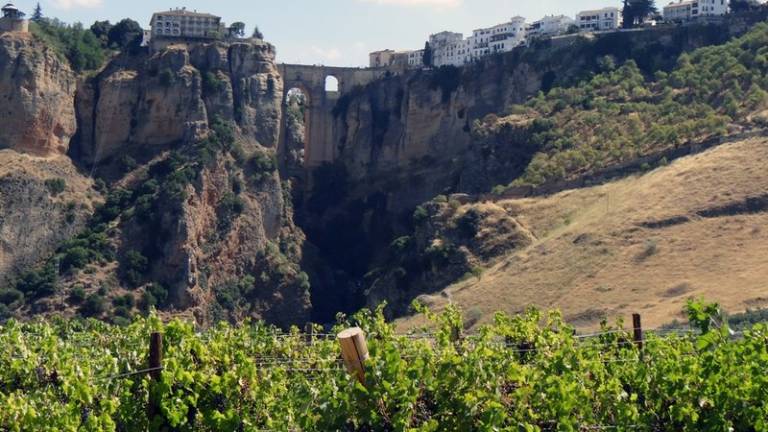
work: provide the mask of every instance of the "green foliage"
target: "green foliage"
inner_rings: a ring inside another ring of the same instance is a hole
[[[219,94],[226,89],[226,82],[220,78],[215,72],[209,71],[205,71],[202,75],[202,79],[203,89],[206,94],[214,95]]]
[[[277,169],[276,155],[265,152],[258,151],[253,156],[248,163],[247,167],[250,175],[254,182],[260,183],[272,177],[272,176]]]
[[[0,304],[5,305],[9,309],[14,309],[22,305],[24,300],[24,293],[16,289],[10,288],[6,289],[0,289]]]
[[[156,283],[151,283],[146,289],[142,296],[141,304],[140,306],[146,311],[150,311],[152,308],[157,307],[161,309],[166,308],[169,304],[169,294],[167,289],[162,284]]]
[[[66,183],[64,179],[60,178],[53,179],[49,179],[44,182],[50,194],[54,196],[60,195],[62,193],[66,190]]]
[[[332,338],[315,339],[311,345],[296,329],[288,333],[257,323],[235,328],[223,323],[200,334],[194,324],[176,320],[164,324],[155,314],[119,327],[94,321],[21,324],[12,320],[0,329],[0,407],[0,430],[58,430],[121,431],[160,430],[205,431],[233,430],[370,431],[549,431],[624,430],[693,432],[760,431],[768,429],[765,370],[768,356],[766,325],[757,325],[738,340],[714,337],[714,333],[663,336],[648,334],[642,357],[628,330],[606,326],[600,337],[579,339],[557,313],[544,314],[532,309],[518,317],[501,314],[470,337],[463,330],[479,319],[479,312],[471,309],[465,318],[453,305],[438,315],[416,306],[432,324],[432,336],[426,339],[397,334],[393,325],[386,323],[381,310],[342,317],[331,333],[355,325],[366,332],[370,358],[365,362],[366,382],[359,385],[340,364],[339,343]],[[157,330],[164,334],[164,368],[156,382],[142,374],[118,379],[106,378],[146,368],[148,334]],[[146,403],[151,393],[162,406],[157,418],[147,418]],[[701,340],[713,340],[702,350]]]
[[[58,281],[58,271],[53,263],[50,263],[37,270],[33,270],[23,274],[16,284],[15,289],[25,294],[27,298],[33,299],[55,294]]]
[[[114,251],[111,243],[102,226],[87,229],[76,237],[65,242],[58,248],[57,255],[60,263],[59,267],[62,274],[71,270],[80,269],[93,262],[106,262],[114,260]]]
[[[648,81],[632,60],[613,70],[607,70],[574,87],[553,89],[547,94],[541,93],[526,104],[527,115],[535,119],[529,129],[532,134],[531,142],[539,148],[516,185],[536,185],[579,176],[612,165],[725,133],[730,122],[746,122],[748,115],[766,104],[768,82],[765,78],[768,68],[768,24],[760,23],[745,35],[722,45],[706,47],[680,56],[677,66],[669,73],[660,73]]]
[[[83,302],[86,298],[86,294],[85,290],[82,285],[75,285],[70,292],[69,299],[72,303],[79,304]]]
[[[429,213],[426,207],[421,205],[415,209],[412,218],[415,225],[421,225],[427,221],[429,217]]]
[[[229,30],[231,35],[235,37],[244,37],[245,35],[245,27],[246,27],[245,23],[241,22],[235,22],[230,25]]]
[[[238,196],[231,192],[227,192],[222,197],[217,208],[218,224],[218,230],[221,232],[225,232],[231,227],[231,223],[245,210],[245,202]]]
[[[87,296],[84,302],[80,307],[79,311],[83,316],[90,317],[97,317],[104,313],[106,309],[106,299],[102,296],[98,294],[92,294]]]
[[[66,58],[74,70],[78,72],[99,69],[106,59],[106,54],[97,36],[91,30],[85,30],[81,24],[67,25],[57,20],[42,19],[30,23],[30,32],[55,50],[62,58]]]
[[[147,271],[149,262],[147,258],[139,252],[134,250],[128,250],[121,261],[121,274],[124,281],[131,287],[138,287],[145,280],[144,275]]]
[[[160,85],[167,88],[172,86],[176,80],[176,75],[171,69],[166,67],[159,71],[158,78]]]
[[[126,50],[132,50],[137,48],[141,43],[143,36],[143,30],[138,22],[126,18],[109,28],[107,35],[109,46],[117,49]]]
[[[433,90],[441,90],[442,103],[448,103],[450,100],[452,95],[459,87],[461,83],[461,68],[454,66],[442,66],[431,73],[430,78],[430,88]]]

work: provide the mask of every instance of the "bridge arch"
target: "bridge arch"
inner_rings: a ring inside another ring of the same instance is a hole
[[[365,85],[384,76],[387,72],[382,69],[372,69],[286,64],[279,64],[278,68],[283,80],[283,115],[280,144],[278,150],[281,160],[285,154],[286,134],[286,124],[285,120],[288,97],[288,92],[292,89],[299,89],[305,94],[307,99],[305,120],[304,167],[311,170],[325,162],[333,162],[337,156],[337,145],[339,138],[335,125],[333,110],[340,97],[357,85]],[[336,91],[328,91],[327,84],[335,84]],[[335,83],[327,81],[331,78],[335,79]]]

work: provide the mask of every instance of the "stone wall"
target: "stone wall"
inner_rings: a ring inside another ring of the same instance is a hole
[[[0,18],[0,33],[13,32],[21,32],[25,33],[29,31],[29,20],[22,20],[6,18]]]

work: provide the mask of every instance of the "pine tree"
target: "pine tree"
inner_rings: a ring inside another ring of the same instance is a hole
[[[38,2],[36,6],[32,17],[31,20],[35,22],[39,22],[44,18],[43,15],[41,6],[39,2]]]
[[[433,51],[429,42],[425,42],[425,48],[424,48],[422,61],[424,66],[429,67],[433,66]]]
[[[635,20],[634,11],[635,10],[633,2],[630,0],[623,0],[622,19],[623,20],[622,27],[625,28],[631,28],[633,25]]]

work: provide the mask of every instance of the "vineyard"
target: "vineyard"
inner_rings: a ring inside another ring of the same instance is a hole
[[[319,326],[304,334],[297,329],[287,333],[255,322],[236,327],[223,324],[201,333],[182,320],[163,323],[153,314],[122,328],[94,321],[60,321],[45,323],[8,322],[0,328],[0,431],[438,431],[768,431],[768,326],[760,324],[737,335],[717,317],[717,305],[689,304],[690,331],[647,332],[641,345],[631,329],[605,325],[599,333],[578,336],[555,312],[544,314],[534,310],[518,316],[497,315],[494,324],[464,335],[461,313],[451,308],[437,315],[424,310],[434,326],[424,333],[398,335],[379,309],[341,318],[333,330],[324,334]],[[336,332],[357,325],[365,331],[370,357],[363,363],[363,384],[345,369]],[[163,335],[162,368],[150,369],[149,335],[158,331]]]

